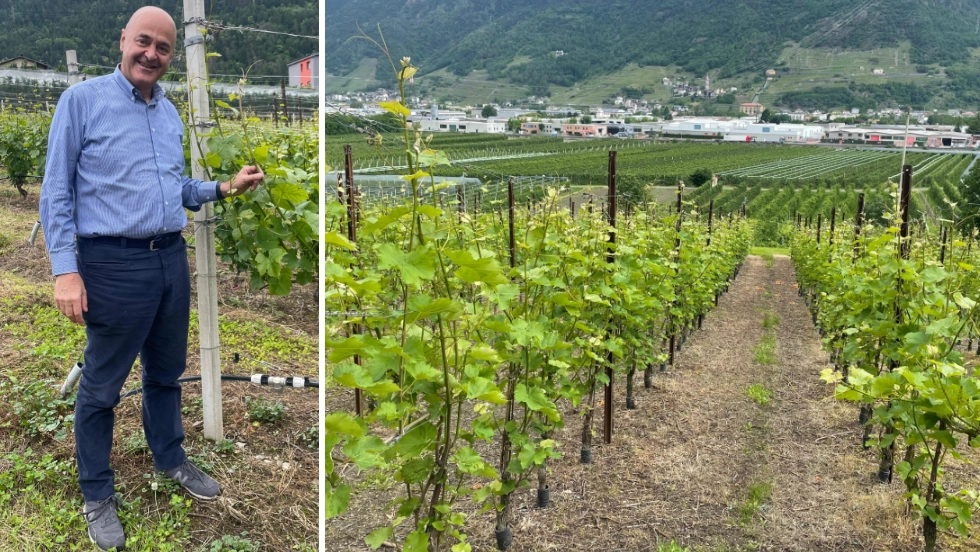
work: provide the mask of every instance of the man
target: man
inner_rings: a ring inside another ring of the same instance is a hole
[[[181,387],[176,381],[185,369],[190,305],[190,282],[185,243],[179,232],[188,224],[184,208],[196,211],[205,203],[256,188],[264,176],[259,167],[244,167],[231,182],[205,182],[183,176],[182,121],[157,82],[168,70],[176,45],[176,27],[170,15],[156,7],[143,7],[134,13],[120,37],[121,62],[113,74],[74,85],[62,95],[53,118],[40,209],[55,285],[56,306],[73,322],[86,325],[85,365],[76,398],[75,429],[79,482],[85,501],[84,511],[90,539],[103,550],[125,548],[125,536],[117,515],[118,501],[114,492],[114,474],[109,464],[115,411],[120,391],[138,354],[142,363],[143,427],[156,469],[175,479],[194,497],[207,500],[220,495],[220,485],[189,462],[181,445],[184,437],[180,411]]]

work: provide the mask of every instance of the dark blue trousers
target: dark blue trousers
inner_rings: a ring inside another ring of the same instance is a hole
[[[176,381],[185,370],[189,323],[190,283],[185,241],[181,239],[163,250],[128,248],[77,238],[78,267],[87,292],[88,311],[85,315],[87,340],[82,375],[77,393],[74,424],[80,488],[86,501],[102,500],[114,494],[114,473],[110,466],[110,454],[113,438],[114,408],[119,402],[119,394],[139,354],[142,367],[142,418],[144,431],[157,471],[166,470],[182,464],[187,458],[182,447],[184,435],[181,419],[181,386]]]

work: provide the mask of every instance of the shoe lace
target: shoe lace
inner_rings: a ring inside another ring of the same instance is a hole
[[[119,499],[114,495],[97,502],[97,506],[91,510],[83,512],[83,515],[88,523],[91,523],[97,521],[101,521],[103,526],[107,523],[109,516],[106,515],[107,511],[116,512],[120,505]]]

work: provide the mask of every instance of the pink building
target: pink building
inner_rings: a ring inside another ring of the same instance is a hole
[[[607,129],[606,125],[588,124],[562,124],[562,134],[566,136],[583,136],[590,137],[607,136]]]

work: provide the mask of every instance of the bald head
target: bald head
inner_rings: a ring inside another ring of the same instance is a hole
[[[127,25],[125,30],[131,31],[134,28],[142,23],[149,22],[159,25],[170,30],[174,42],[176,39],[176,26],[171,16],[164,10],[155,6],[144,6],[133,13]]]
[[[172,18],[166,11],[154,6],[146,6],[136,11],[131,17],[125,29],[121,30],[120,49],[123,55],[120,70],[130,83],[140,91],[145,101],[149,101],[152,95],[152,90],[157,81],[165,74],[173,57],[176,40],[176,27]]]

